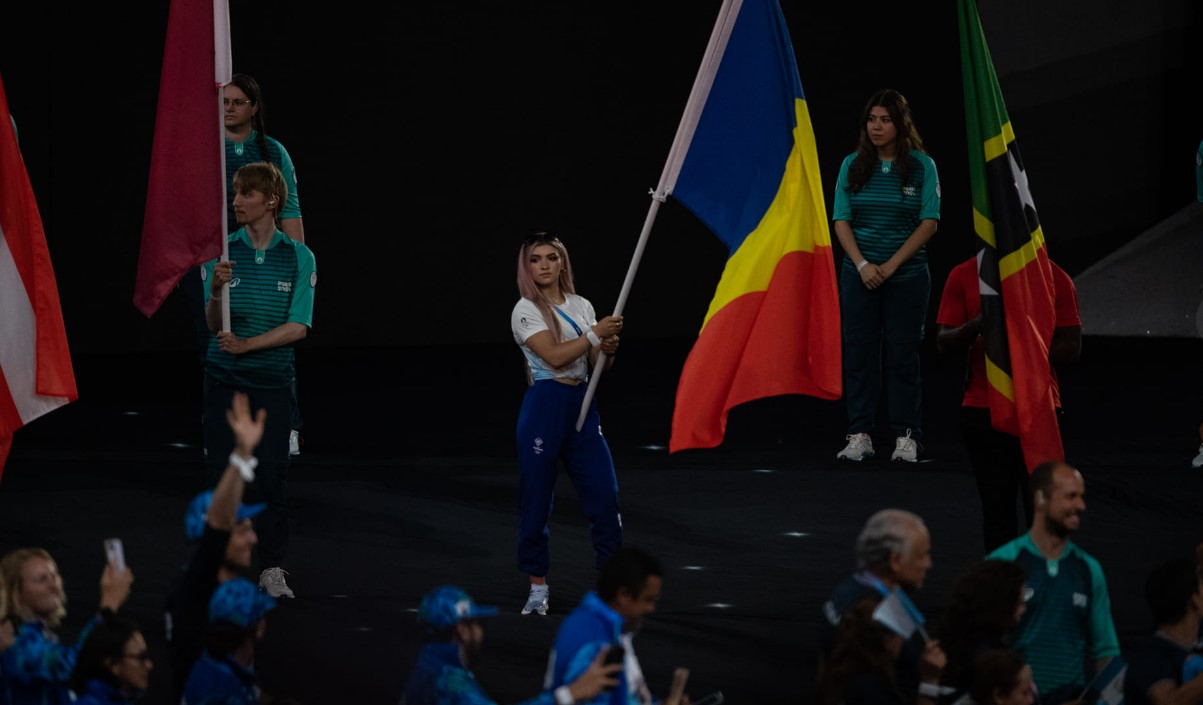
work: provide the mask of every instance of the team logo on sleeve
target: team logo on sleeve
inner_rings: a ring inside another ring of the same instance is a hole
[[[206,282],[208,278],[208,273],[207,268],[202,266],[200,269],[200,275],[202,282]]]
[[[309,284],[311,288],[315,288],[317,279],[316,271],[312,272],[310,277]]]

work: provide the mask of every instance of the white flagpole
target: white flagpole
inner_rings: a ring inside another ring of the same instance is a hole
[[[221,181],[220,228],[222,247],[221,261],[228,261],[227,202],[228,197],[226,173],[224,113],[224,86],[232,81],[232,58],[228,4],[228,0],[213,0],[214,73],[217,96],[218,120],[218,140],[221,170]],[[231,329],[230,310],[229,283],[223,285],[222,312],[222,330],[228,333]]]
[[[614,311],[615,316],[621,315],[660,205],[672,192],[707,99],[743,0],[724,0],[692,88],[657,188],[650,192],[652,200]],[[588,385],[575,428],[580,432],[606,361],[606,352],[600,352]]]

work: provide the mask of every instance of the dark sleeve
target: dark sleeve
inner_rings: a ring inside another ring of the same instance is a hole
[[[845,692],[844,705],[903,705],[903,701],[898,690],[883,673],[862,673],[855,676]]]
[[[1145,705],[1149,704],[1148,693],[1151,688],[1159,683],[1168,681],[1177,685],[1181,683],[1182,665],[1168,658],[1157,658],[1153,649],[1147,646],[1132,657],[1124,677],[1124,696],[1126,705]]]

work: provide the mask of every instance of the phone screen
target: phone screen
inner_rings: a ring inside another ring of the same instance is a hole
[[[607,653],[603,663],[608,664],[622,664],[625,656],[625,648],[621,646],[617,645],[611,647]]]
[[[120,571],[126,570],[125,560],[122,541],[118,538],[104,539],[104,548],[107,561],[115,566]]]

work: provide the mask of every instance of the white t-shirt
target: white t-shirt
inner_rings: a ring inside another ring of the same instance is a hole
[[[525,298],[520,298],[512,311],[511,326],[515,341],[520,347],[530,367],[533,381],[558,378],[586,380],[588,373],[588,355],[583,355],[560,369],[553,368],[540,358],[526,345],[526,341],[532,335],[549,329],[534,302]],[[568,341],[583,336],[597,321],[593,306],[587,299],[574,294],[567,294],[563,305],[553,307],[560,326],[561,340]],[[564,316],[576,323],[575,328]]]

